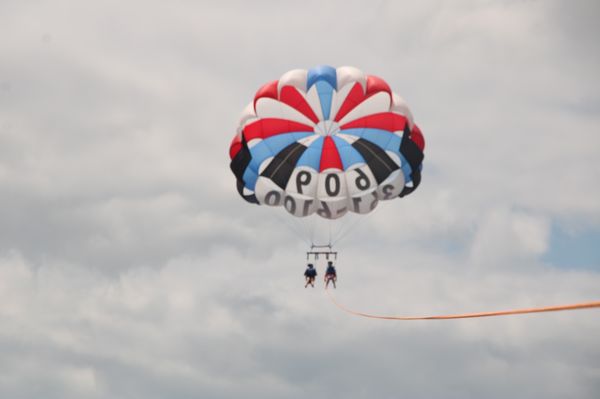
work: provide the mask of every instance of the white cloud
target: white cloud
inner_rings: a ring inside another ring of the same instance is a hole
[[[546,266],[541,259],[549,249],[551,226],[579,232],[600,229],[599,100],[596,2],[421,2],[417,4],[348,2],[287,4],[271,2],[217,4],[132,2],[87,3],[55,2],[1,3],[0,68],[0,396],[25,398],[186,397],[491,397],[595,397],[600,388],[597,367],[599,326],[594,310],[496,319],[408,324],[357,319],[338,311],[320,289],[303,289],[302,278],[304,244],[278,220],[287,216],[283,211],[251,206],[238,198],[228,166],[227,147],[235,130],[237,116],[259,86],[293,68],[308,68],[316,64],[353,65],[382,77],[407,100],[427,140],[423,184],[412,196],[382,205],[340,242],[338,299],[352,308],[386,314],[459,312],[548,305],[597,299],[599,272]]]
[[[6,354],[0,367],[12,366],[4,378],[13,382],[35,377],[40,389],[52,391],[57,397],[106,397],[120,395],[128,389],[155,397],[196,392],[227,396],[301,397],[308,390],[318,396],[328,396],[337,391],[351,397],[361,397],[362,379],[348,380],[348,375],[366,375],[379,385],[376,391],[385,396],[398,389],[418,393],[423,384],[413,373],[435,376],[441,385],[429,392],[435,396],[443,396],[441,387],[454,381],[460,385],[458,393],[497,391],[498,398],[511,390],[493,377],[502,369],[520,388],[557,396],[580,385],[591,386],[586,376],[570,372],[575,367],[588,374],[595,366],[585,353],[595,346],[593,336],[579,337],[577,330],[596,331],[600,325],[584,311],[570,314],[445,323],[396,324],[358,320],[337,311],[319,289],[307,290],[302,287],[301,268],[288,264],[294,251],[282,251],[269,261],[249,267],[239,255],[224,252],[206,259],[190,258],[174,259],[160,269],[137,268],[109,279],[90,269],[51,262],[37,266],[15,253],[5,256],[0,264],[0,273],[15,289],[2,298],[2,350]],[[578,300],[594,293],[599,282],[597,274],[525,271],[517,282],[513,270],[473,273],[451,269],[454,261],[435,256],[421,257],[417,251],[405,257],[405,265],[378,262],[357,249],[340,264],[340,290],[335,293],[337,299],[356,309],[407,314],[494,309],[506,306],[529,306]],[[542,382],[544,373],[566,373],[561,386],[547,385],[534,389],[518,375],[530,369],[527,379]],[[569,346],[571,355],[566,355],[557,343]],[[470,384],[473,374],[486,384]],[[9,395],[11,384],[5,384],[4,392]]]
[[[510,267],[510,261],[524,259],[534,260],[545,252],[548,248],[549,243],[550,225],[547,219],[530,213],[516,212],[505,209],[491,209],[479,222],[470,249],[470,261],[476,264],[485,265],[482,267],[489,267],[496,263],[503,268]]]

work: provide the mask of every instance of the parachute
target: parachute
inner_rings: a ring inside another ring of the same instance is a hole
[[[317,66],[308,70],[296,69],[283,74],[280,79],[266,84],[258,90],[253,100],[243,111],[236,134],[230,145],[230,167],[236,177],[238,193],[248,202],[261,205],[284,207],[287,212],[296,217],[304,217],[315,214],[326,219],[338,219],[348,213],[369,214],[382,201],[403,197],[414,191],[420,183],[425,143],[423,136],[404,100],[390,89],[389,85],[381,78],[366,74],[354,67]]]
[[[317,66],[308,70],[296,69],[283,74],[280,79],[266,84],[258,90],[253,100],[243,111],[236,134],[230,145],[230,167],[236,177],[238,193],[248,202],[268,206],[281,206],[297,220],[315,214],[319,220],[330,222],[350,213],[361,215],[369,214],[378,206],[379,202],[403,197],[413,192],[420,185],[425,143],[424,138],[407,105],[382,78],[366,74],[354,67]],[[354,311],[340,304],[328,292],[330,299],[341,309],[354,315],[374,319],[399,320],[437,320],[500,316],[592,308],[600,308],[600,301],[563,305],[498,311],[428,316],[387,316]],[[311,230],[307,261],[311,257],[337,260],[338,253],[334,251],[330,223],[328,244],[316,244]]]

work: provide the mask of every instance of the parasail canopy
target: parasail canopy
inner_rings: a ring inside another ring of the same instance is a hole
[[[268,83],[258,90],[253,100],[243,111],[237,132],[230,146],[231,168],[237,179],[237,187],[240,194],[246,201],[261,205],[282,206],[292,215],[300,217],[316,214],[327,219],[337,219],[349,212],[364,214],[371,212],[380,202],[405,196],[415,190],[420,183],[424,145],[424,138],[404,100],[394,93],[383,79],[365,74],[357,68],[347,66],[336,68],[329,66],[319,66],[308,70],[298,69],[287,72],[278,80]]]

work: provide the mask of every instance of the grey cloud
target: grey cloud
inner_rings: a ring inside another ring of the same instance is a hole
[[[364,320],[339,312],[320,289],[303,289],[302,278],[305,244],[288,227],[305,230],[311,222],[287,220],[284,210],[250,206],[237,196],[226,153],[240,113],[259,86],[292,68],[349,64],[385,78],[409,104],[428,141],[421,189],[405,199],[382,205],[339,242],[339,286],[335,297],[352,308],[385,314],[477,311],[582,301],[596,298],[599,274],[590,270],[565,270],[544,264],[550,225],[576,225],[597,231],[600,221],[598,103],[597,7],[594,2],[424,2],[409,5],[396,2],[215,3],[103,2],[2,2],[1,4],[0,69],[0,396],[19,398],[307,397],[461,397],[593,398],[600,389],[597,378],[599,325],[594,310],[528,317],[409,324]],[[327,237],[328,224],[318,224],[316,234]]]
[[[593,336],[577,337],[581,329],[593,332],[599,328],[596,320],[576,314],[516,320],[466,320],[450,324],[435,322],[410,325],[388,324],[375,325],[336,313],[332,305],[324,303],[320,292],[285,288],[290,270],[281,270],[280,263],[292,254],[287,252],[264,264],[262,270],[278,289],[266,289],[267,281],[254,270],[227,270],[218,266],[241,261],[238,255],[212,257],[203,269],[195,258],[176,260],[160,270],[140,269],[129,271],[117,280],[103,278],[90,271],[78,270],[73,266],[47,264],[39,269],[15,254],[0,265],[3,281],[10,276],[12,291],[5,288],[0,314],[10,324],[2,333],[2,368],[6,370],[3,392],[36,396],[45,390],[56,397],[83,397],[135,396],[142,392],[149,397],[208,395],[218,397],[300,397],[309,393],[322,397],[338,394],[359,399],[376,393],[383,398],[401,394],[421,397],[425,385],[428,396],[439,397],[474,395],[505,397],[515,388],[496,378],[499,371],[529,397],[545,396],[560,397],[571,391],[587,396],[596,384],[586,373],[574,373],[575,368],[592,368],[595,360],[586,353],[594,344]],[[539,283],[540,298],[549,297],[550,290],[565,276],[557,273],[544,277],[544,284]],[[451,270],[441,279],[461,287],[451,295],[467,290],[474,294],[477,280],[466,282],[451,278]],[[571,285],[596,287],[598,277],[591,274],[572,275]],[[380,290],[387,293],[403,273],[387,271],[389,283]],[[499,295],[488,306],[502,302],[502,278],[495,277]],[[382,277],[364,278],[364,286],[381,285]],[[361,283],[348,274],[344,283],[351,286]],[[38,382],[19,391],[27,377]],[[437,292],[430,291],[425,302],[434,303]],[[350,297],[352,291],[339,292],[340,301]],[[247,288],[225,289],[236,285],[241,278]],[[555,383],[544,381],[549,374],[561,379]],[[509,283],[514,277],[508,272],[503,281]],[[369,306],[368,300],[356,307]]]

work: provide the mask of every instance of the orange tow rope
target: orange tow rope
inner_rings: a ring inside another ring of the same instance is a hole
[[[330,299],[337,307],[346,312],[354,315],[369,318],[389,320],[435,320],[458,319],[485,317],[535,313],[549,312],[571,310],[591,308],[600,308],[600,301],[587,302],[583,303],[565,305],[542,307],[517,309],[498,311],[444,315],[424,316],[394,316],[376,315],[364,313],[352,310],[342,305],[335,300],[330,291],[326,289],[328,295]]]

